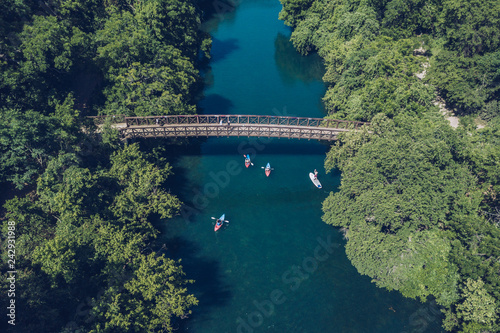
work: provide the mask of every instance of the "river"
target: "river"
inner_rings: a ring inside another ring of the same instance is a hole
[[[159,242],[167,245],[166,256],[181,259],[187,278],[197,280],[187,288],[201,301],[188,318],[176,323],[177,332],[209,333],[234,332],[301,332],[440,332],[440,315],[435,305],[402,298],[400,294],[377,288],[368,277],[359,275],[347,259],[344,249],[345,241],[339,231],[321,221],[321,204],[331,191],[336,191],[340,183],[340,173],[325,174],[323,164],[328,145],[306,140],[231,138],[196,139],[184,147],[171,147],[174,176],[170,185],[186,205],[181,215],[161,225]],[[326,114],[320,101],[326,89],[321,79],[324,70],[318,56],[302,57],[296,53],[288,39],[292,31],[277,19],[281,6],[279,1],[264,0],[252,1],[241,1],[233,13],[226,7],[204,26],[213,36],[212,60],[203,74],[207,85],[198,107],[204,114],[258,114],[307,117],[322,117]],[[219,217],[223,212],[229,222],[221,230],[214,232],[214,217]],[[323,189],[315,188],[307,175],[314,170],[318,170]],[[253,166],[245,169],[243,153],[251,153]],[[262,168],[268,161],[274,169],[267,178]]]

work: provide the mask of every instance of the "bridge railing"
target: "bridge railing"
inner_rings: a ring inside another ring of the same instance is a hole
[[[340,129],[359,129],[360,127],[369,125],[369,123],[364,122],[341,120],[336,120],[320,118],[294,117],[271,116],[263,115],[170,115],[168,116],[125,117],[124,117],[127,127],[132,126],[159,126],[183,124],[223,124],[227,125],[229,123],[235,125],[269,125],[292,126],[321,127]]]
[[[370,123],[365,122],[319,118],[299,117],[270,116],[266,115],[179,115],[157,116],[133,117],[128,117],[124,115],[104,115],[102,116],[90,116],[96,125],[101,125],[108,121],[113,124],[118,123],[126,123],[126,127],[137,126],[153,126],[201,124],[222,124],[226,125],[229,123],[235,125],[269,125],[290,126],[321,127],[337,129],[359,129],[363,126],[369,126]]]

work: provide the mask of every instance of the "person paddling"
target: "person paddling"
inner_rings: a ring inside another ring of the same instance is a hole
[[[314,171],[314,178],[317,179],[317,177],[318,173],[316,169]]]
[[[245,159],[245,166],[248,168],[251,164],[253,167],[253,162],[252,164],[249,154],[245,154],[247,155],[244,154]]]

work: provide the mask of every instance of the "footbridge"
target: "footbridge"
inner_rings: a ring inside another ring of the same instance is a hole
[[[119,130],[123,139],[137,138],[186,137],[270,137],[294,139],[310,139],[331,141],[336,139],[338,134],[344,132],[358,130],[371,124],[364,122],[316,118],[260,115],[178,115],[135,117],[129,117],[122,115],[98,116],[90,117],[98,127],[108,121],[115,128]]]

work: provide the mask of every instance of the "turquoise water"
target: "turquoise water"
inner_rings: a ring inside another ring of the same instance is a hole
[[[321,202],[340,185],[340,173],[325,174],[323,166],[327,146],[317,142],[279,139],[216,138],[194,140],[187,146],[171,148],[175,176],[171,188],[187,204],[181,215],[163,225],[159,243],[166,243],[168,256],[181,259],[188,278],[196,280],[188,289],[201,301],[189,318],[176,323],[177,332],[211,333],[217,332],[439,332],[440,318],[436,306],[402,298],[398,293],[376,288],[369,278],[359,275],[345,256],[342,233],[321,221]],[[313,56],[305,58],[298,56],[288,41],[290,29],[277,19],[280,8],[279,1],[242,1],[235,11],[219,16],[207,23],[205,27],[213,36],[213,58],[205,72],[207,87],[199,106],[205,114],[264,114],[290,116],[320,117],[326,114],[320,100],[326,89],[321,80],[323,71],[320,59]],[[212,217],[219,217],[224,212],[229,222],[216,233]],[[324,189],[316,189],[307,175],[316,168]],[[250,153],[254,167],[244,168],[243,153]],[[274,169],[267,178],[262,168],[268,161]]]

